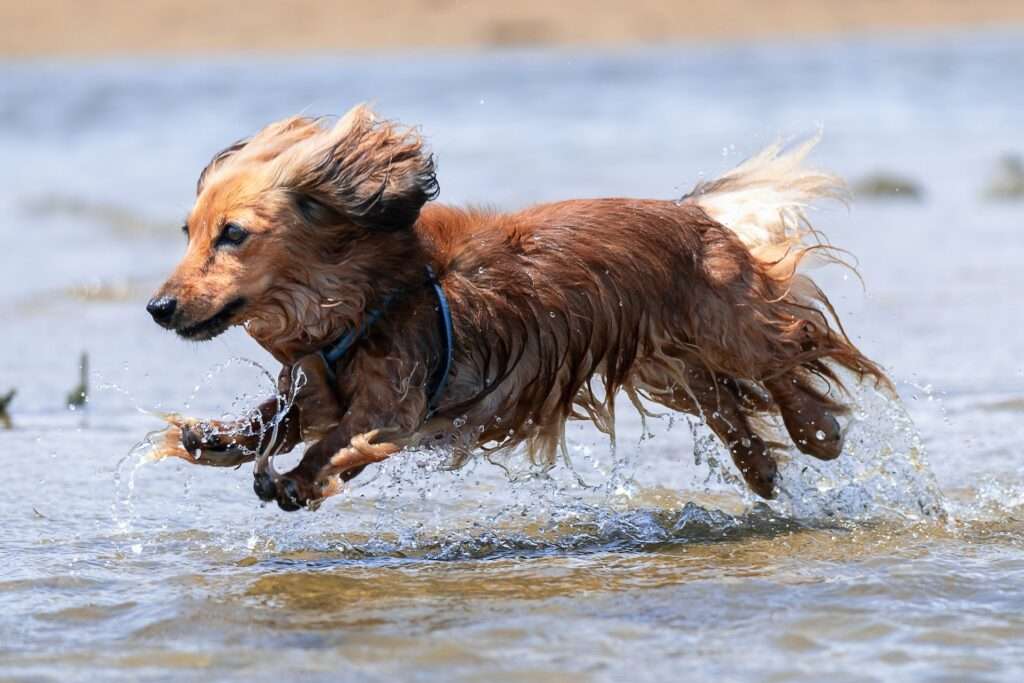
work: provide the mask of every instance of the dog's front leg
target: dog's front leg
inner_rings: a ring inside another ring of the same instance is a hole
[[[160,433],[158,442],[151,455],[154,459],[177,457],[193,464],[222,467],[236,467],[262,456],[289,452],[302,442],[298,410],[295,404],[293,386],[295,374],[290,366],[281,370],[278,382],[278,395],[263,402],[246,417],[234,421],[202,420],[174,414],[163,416],[169,426]]]
[[[374,381],[367,381],[376,368],[351,368],[341,379],[330,374],[320,354],[312,354],[297,361],[295,366],[306,379],[295,395],[301,434],[306,443],[313,442],[295,468],[283,474],[276,471],[271,458],[260,458],[256,464],[254,490],[263,501],[277,501],[282,509],[290,511],[306,506],[314,508],[324,499],[340,491],[343,483],[356,476],[369,464],[382,461],[406,445],[420,424],[427,400],[422,392],[411,392],[401,383],[378,375]]]
[[[203,420],[176,415],[164,416],[169,425],[160,435],[160,440],[153,454],[153,458],[177,457],[194,464],[221,467],[235,467],[255,459],[261,454],[267,452],[280,453],[289,451],[300,443],[297,414],[294,408],[282,415],[278,412],[281,408],[278,399],[269,399],[260,405],[250,418],[235,421]]]
[[[325,499],[341,491],[343,483],[357,476],[367,465],[382,461],[401,450],[400,444],[380,440],[382,431],[377,429],[361,432],[351,436],[351,427],[343,424],[337,427],[306,451],[300,463],[292,470],[284,474],[267,471],[257,473],[253,488],[263,501],[275,500],[283,510],[294,511],[307,506],[314,510]]]

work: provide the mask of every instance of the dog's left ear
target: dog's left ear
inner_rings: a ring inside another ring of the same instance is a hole
[[[332,127],[301,141],[281,155],[279,160],[282,183],[295,195],[298,206],[308,218],[338,214],[363,227],[374,230],[397,230],[410,228],[415,222],[423,205],[437,196],[439,191],[433,158],[425,149],[423,141],[416,131],[390,122],[377,120],[366,106],[358,106],[350,111]],[[304,207],[313,207],[314,211],[307,211]]]

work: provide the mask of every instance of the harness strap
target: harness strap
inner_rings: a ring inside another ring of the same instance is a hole
[[[446,387],[454,359],[454,333],[450,308],[445,294],[432,268],[428,265],[426,269],[427,281],[436,296],[440,315],[441,337],[444,346],[441,363],[428,385],[427,420],[435,414]],[[369,310],[357,329],[347,331],[334,342],[319,350],[329,372],[333,378],[335,365],[343,358],[357,341],[365,336],[368,331],[384,314],[398,296],[392,293],[383,302],[380,307]]]
[[[433,388],[429,392],[427,418],[432,417],[436,412],[441,398],[446,388],[453,363],[454,355],[454,336],[451,312],[446,296],[432,268],[428,265],[426,269],[428,277],[437,298],[442,327],[442,338],[444,345],[444,361],[432,381]]]

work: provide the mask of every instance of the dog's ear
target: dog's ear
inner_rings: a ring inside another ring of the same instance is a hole
[[[313,222],[339,215],[365,228],[375,230],[397,230],[410,228],[415,222],[424,203],[437,197],[439,191],[433,158],[425,149],[423,141],[417,132],[390,122],[377,120],[369,109],[358,105],[331,127],[299,142],[281,154],[277,161],[280,182],[292,192],[300,211]]]

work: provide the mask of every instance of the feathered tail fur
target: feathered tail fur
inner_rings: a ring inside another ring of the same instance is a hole
[[[806,209],[820,199],[846,200],[847,192],[844,183],[838,176],[803,166],[804,159],[820,140],[819,135],[788,151],[783,151],[781,143],[775,143],[715,180],[700,183],[682,200],[700,206],[709,217],[734,232],[756,258],[768,267],[773,276],[787,278],[793,274],[805,256],[814,252],[832,261],[840,261],[834,248],[824,243],[821,234],[813,228],[806,214]]]
[[[820,134],[788,150],[784,150],[781,143],[775,143],[715,180],[701,182],[682,201],[699,207],[713,220],[732,231],[749,250],[766,277],[777,284],[780,305],[806,310],[804,314],[795,316],[798,322],[806,324],[807,312],[817,311],[819,323],[803,343],[807,360],[796,363],[796,368],[841,383],[823,359],[831,360],[861,376],[872,376],[887,388],[890,383],[881,368],[854,347],[827,297],[810,277],[800,270],[806,261],[840,264],[857,274],[853,265],[843,258],[844,252],[830,244],[808,219],[806,210],[817,201],[830,199],[845,202],[848,195],[845,184],[837,175],[804,166],[804,160],[820,140]],[[841,412],[843,407],[832,400],[826,401],[830,410]]]

